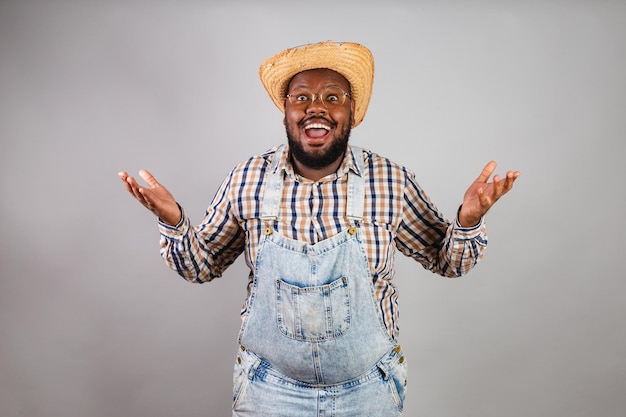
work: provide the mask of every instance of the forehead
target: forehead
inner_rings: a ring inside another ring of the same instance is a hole
[[[315,85],[318,85],[323,87],[333,85],[339,86],[348,91],[350,90],[350,85],[346,78],[337,72],[329,69],[314,69],[301,72],[295,75],[291,80],[288,86],[288,90],[297,86],[303,87]]]

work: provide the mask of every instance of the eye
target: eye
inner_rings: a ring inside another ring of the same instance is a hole
[[[292,104],[296,105],[305,104],[311,101],[311,93],[304,90],[295,90],[291,93],[287,95],[291,103]]]
[[[342,89],[335,87],[331,87],[324,90],[322,94],[323,100],[327,105],[340,106],[345,102],[345,97],[346,95]]]

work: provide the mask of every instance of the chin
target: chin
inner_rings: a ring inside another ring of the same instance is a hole
[[[287,128],[288,142],[291,156],[304,165],[310,168],[318,169],[327,167],[335,162],[344,155],[348,145],[350,129],[348,129],[346,134],[333,138],[332,142],[328,148],[325,149],[306,151],[301,142],[293,137]]]

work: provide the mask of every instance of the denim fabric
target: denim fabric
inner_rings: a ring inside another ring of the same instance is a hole
[[[347,202],[348,214],[354,226],[314,245],[289,239],[278,234],[271,226],[278,216],[282,179],[275,175],[268,181],[262,211],[267,225],[266,234],[257,255],[254,281],[247,313],[244,317],[239,336],[241,349],[235,366],[233,416],[392,416],[401,413],[406,379],[406,361],[386,330],[375,301],[374,291],[366,255],[360,243],[358,225],[361,218],[364,187],[362,178],[350,171]]]
[[[233,417],[295,417],[401,417],[405,392],[407,367],[401,348],[397,345],[367,372],[357,378],[339,384],[323,386],[307,384],[281,375],[271,364],[247,350],[241,350],[238,354],[234,372],[234,386]]]

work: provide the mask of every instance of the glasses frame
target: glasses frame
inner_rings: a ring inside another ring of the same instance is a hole
[[[320,94],[310,92],[312,97],[310,101],[302,102],[296,101],[292,101],[292,97],[293,98],[297,97],[290,93],[286,94],[286,97],[289,101],[291,105],[298,106],[303,106],[307,107],[311,105],[315,102],[316,98],[318,98],[321,104],[327,108],[340,107],[344,105],[347,97],[352,98],[350,94],[345,92],[342,88],[337,86],[325,88]],[[324,91],[331,89],[339,89],[342,93],[341,95],[342,101],[340,104],[329,104],[323,99]]]

